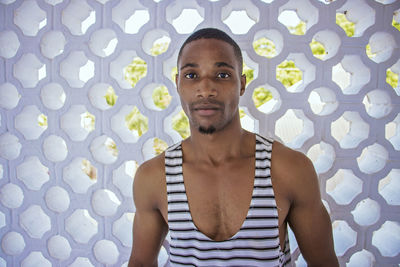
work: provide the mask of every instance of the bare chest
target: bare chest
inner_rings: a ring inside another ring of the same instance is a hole
[[[252,196],[254,181],[254,158],[250,158],[236,164],[229,164],[216,168],[212,168],[205,166],[198,166],[198,164],[183,164],[184,181],[190,210],[193,221],[196,226],[200,231],[211,239],[220,241],[228,239],[237,233],[241,227],[245,219],[248,212]]]

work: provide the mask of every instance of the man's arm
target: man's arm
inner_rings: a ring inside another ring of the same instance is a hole
[[[128,266],[130,267],[143,266],[157,266],[157,262],[158,254],[164,239],[168,231],[168,227],[161,213],[160,208],[162,199],[166,194],[163,190],[165,183],[163,186],[163,165],[161,156],[141,165],[138,169],[135,176],[133,191],[134,199],[136,210],[133,227],[133,241],[132,250]]]
[[[290,226],[294,233],[301,252],[308,266],[322,266],[326,267],[335,266],[339,266],[337,258],[335,254],[333,241],[332,228],[330,218],[321,200],[318,178],[311,161],[303,154],[285,147],[281,145],[282,152],[281,156],[284,156],[284,160],[280,161],[286,164],[285,172],[286,186],[288,193],[290,197],[290,208],[287,219]]]

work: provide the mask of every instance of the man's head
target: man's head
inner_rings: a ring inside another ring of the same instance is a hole
[[[243,70],[242,67],[243,63],[243,59],[240,47],[238,45],[229,35],[222,31],[218,29],[214,28],[203,28],[191,34],[185,41],[182,45],[179,51],[177,60],[178,64],[176,65],[179,65],[179,61],[181,57],[182,51],[187,44],[196,40],[203,39],[215,39],[223,41],[229,44],[233,47],[235,55],[240,66],[239,70],[241,75]]]
[[[191,130],[204,134],[210,134],[221,131],[230,127],[240,127],[240,122],[238,109],[239,97],[245,92],[246,77],[242,74],[242,58],[240,49],[234,41],[227,35],[221,31],[216,29],[204,29],[194,33],[188,38],[183,45],[179,53],[178,62],[178,73],[176,77],[176,82],[177,88],[181,101],[182,107],[189,119]]]

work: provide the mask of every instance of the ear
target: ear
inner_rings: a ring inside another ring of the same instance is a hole
[[[244,74],[242,74],[240,78],[240,96],[241,96],[245,93],[246,81],[246,75]]]

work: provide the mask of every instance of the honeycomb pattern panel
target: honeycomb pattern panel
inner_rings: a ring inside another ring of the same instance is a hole
[[[341,266],[395,266],[400,262],[400,196],[400,2],[393,0],[246,0],[242,1],[212,0],[0,0],[0,158],[0,266],[94,266],[127,266],[132,241],[131,228],[135,215],[131,189],[137,167],[144,161],[160,153],[170,145],[189,136],[188,121],[181,108],[175,85],[177,51],[189,33],[204,27],[216,27],[230,34],[242,48],[247,88],[240,101],[240,115],[243,128],[280,140],[288,146],[304,152],[313,162],[319,177],[322,198],[331,218],[336,251]],[[295,266],[307,266],[296,244],[292,241]],[[160,251],[158,265],[165,266],[168,256],[168,237]]]

